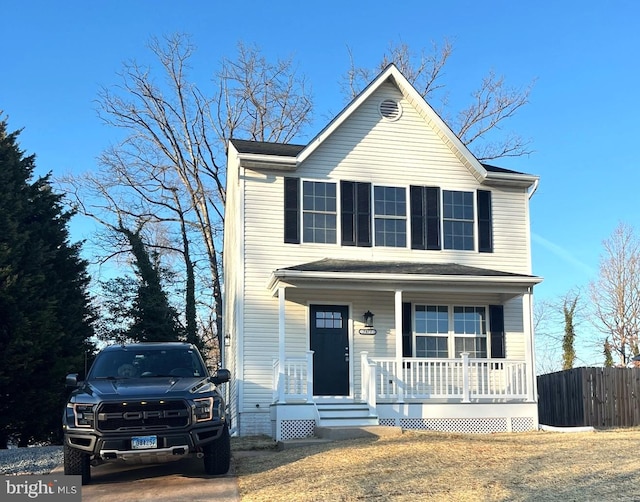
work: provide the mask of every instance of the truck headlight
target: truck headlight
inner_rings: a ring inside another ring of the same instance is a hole
[[[84,428],[94,428],[94,404],[74,403],[69,403],[67,406],[73,410],[74,420],[75,427]]]
[[[203,398],[195,399],[194,402],[195,405],[194,410],[196,419],[196,423],[197,422],[207,421],[212,419],[214,415],[214,400],[212,396],[207,398]]]

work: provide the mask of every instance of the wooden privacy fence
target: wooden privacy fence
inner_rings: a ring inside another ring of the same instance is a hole
[[[626,427],[640,425],[640,368],[587,368],[583,367],[537,376],[539,422],[544,425],[563,426]]]

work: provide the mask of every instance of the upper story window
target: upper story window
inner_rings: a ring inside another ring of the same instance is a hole
[[[289,243],[320,243],[370,247],[373,243],[378,246],[406,248],[409,240],[411,249],[434,250],[457,250],[485,252],[493,252],[492,192],[487,190],[465,191],[442,190],[438,187],[410,186],[408,202],[406,187],[374,186],[370,182],[340,181],[339,197],[337,182],[303,181],[295,177],[285,177],[284,182],[284,242]]]
[[[381,186],[374,186],[375,246],[402,247],[406,247],[407,243],[406,200],[406,189],[402,188]]]
[[[472,192],[455,191],[443,190],[442,194],[443,200],[443,238],[444,249],[467,250],[474,250],[474,200]]]
[[[335,244],[337,241],[337,208],[336,187],[335,183],[308,181],[303,181],[303,242],[326,243],[331,243]]]
[[[493,252],[492,205],[491,191],[477,190],[474,198],[474,192],[445,190],[435,187],[411,186],[410,191],[411,233],[411,249],[417,249],[438,250],[443,249],[476,251],[476,240],[475,235],[477,231],[477,252]]]

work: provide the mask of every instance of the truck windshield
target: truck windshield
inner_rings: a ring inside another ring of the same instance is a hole
[[[88,379],[131,378],[162,377],[201,377],[206,375],[201,359],[195,351],[187,349],[144,349],[129,347],[122,347],[121,350],[110,350],[101,352],[97,357],[88,375]]]

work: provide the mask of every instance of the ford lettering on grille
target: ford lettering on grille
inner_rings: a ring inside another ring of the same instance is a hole
[[[139,411],[135,411],[120,413],[117,412],[113,413],[100,413],[98,416],[98,420],[102,421],[109,420],[119,420],[117,419],[132,420],[157,419],[164,418],[177,418],[189,416],[188,410],[161,410]]]
[[[107,431],[126,430],[158,430],[185,427],[190,423],[191,410],[184,401],[157,401],[151,402],[104,403],[98,411],[97,416],[99,429]]]

